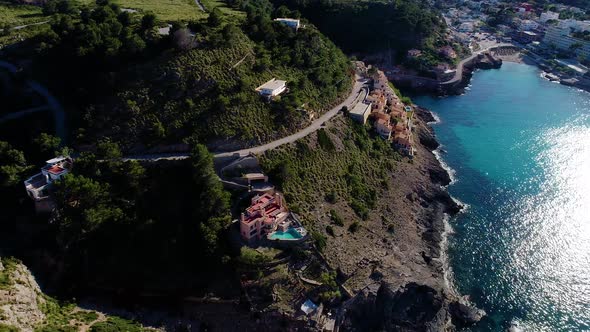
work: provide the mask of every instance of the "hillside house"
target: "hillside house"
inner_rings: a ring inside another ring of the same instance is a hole
[[[273,78],[255,89],[260,95],[264,97],[271,98],[275,97],[286,91],[287,87],[286,86],[286,81],[280,80]]]
[[[283,224],[287,221],[288,213],[283,198],[278,192],[273,195],[267,194],[253,196],[251,200],[251,205],[246,209],[245,213],[242,213],[240,219],[240,232],[242,239],[248,242],[261,239],[270,233],[274,232],[279,225]]]
[[[386,104],[386,100],[385,95],[384,95],[382,90],[378,89],[375,89],[377,90],[373,90],[366,99],[366,100],[372,103],[372,111],[375,112],[383,112],[385,108]]]
[[[275,18],[274,21],[285,25],[296,30],[298,30],[300,27],[300,21],[299,19],[285,18]]]
[[[393,128],[394,128],[391,124],[391,116],[388,114],[377,112],[379,113],[373,113],[375,114],[375,118],[374,127],[377,133],[383,138],[387,140],[391,139],[391,136],[393,132]]]
[[[390,85],[387,77],[384,72],[379,70],[373,77],[373,90],[381,90],[387,101],[388,105],[394,105],[399,103],[401,104],[400,100],[393,89]]]
[[[29,197],[36,201],[40,201],[49,197],[49,190],[53,182],[60,179],[65,175],[69,173],[73,164],[73,160],[69,157],[65,157],[61,156],[61,157],[54,158],[46,161],[46,165],[41,170],[41,172],[36,174],[24,181],[25,188]]]

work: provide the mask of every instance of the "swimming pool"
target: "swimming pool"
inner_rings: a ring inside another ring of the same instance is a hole
[[[273,233],[269,234],[268,239],[273,240],[296,240],[302,238],[302,235],[294,228],[290,228],[285,231],[286,232],[281,231],[277,231]]]

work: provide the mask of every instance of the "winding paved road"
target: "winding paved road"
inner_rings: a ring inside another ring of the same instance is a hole
[[[286,144],[294,142],[304,137],[321,128],[324,123],[334,117],[344,106],[350,107],[355,101],[362,87],[367,82],[356,75],[354,84],[350,94],[345,101],[336,106],[314,121],[307,127],[291,135],[271,142],[263,145],[229,152],[213,152],[214,158],[239,157],[245,156],[251,154],[259,154]],[[130,156],[123,158],[123,160],[142,160],[146,161],[169,160],[179,160],[191,157],[189,153],[168,153],[166,154],[157,154]]]
[[[466,63],[472,60],[479,55],[490,50],[494,48],[509,46],[515,46],[510,43],[499,43],[490,46],[484,49],[478,51],[474,53],[468,57],[460,61],[457,67],[454,77],[447,81],[440,84],[445,85],[453,84],[461,80],[463,76],[463,68]]]
[[[4,115],[0,118],[0,122],[18,118],[38,111],[51,110],[54,117],[55,131],[57,136],[61,138],[65,144],[67,137],[67,133],[65,119],[65,113],[60,103],[43,85],[31,80],[26,80],[29,87],[36,92],[46,100],[47,104],[46,106],[42,106]],[[8,62],[0,60],[0,68],[4,68],[13,74],[17,73],[18,68],[14,65]]]

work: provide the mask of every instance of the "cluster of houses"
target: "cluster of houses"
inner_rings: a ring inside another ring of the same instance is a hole
[[[413,111],[411,105],[404,105],[389,83],[388,79],[383,71],[378,70],[372,75],[373,85],[371,92],[365,91],[364,101],[359,100],[355,106],[350,111],[351,118],[361,123],[365,124],[369,118],[372,118],[375,131],[384,139],[392,142],[397,149],[404,154],[410,157],[414,155],[412,131],[412,121]]]

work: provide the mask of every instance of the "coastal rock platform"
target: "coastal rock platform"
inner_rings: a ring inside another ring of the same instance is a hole
[[[363,233],[355,235],[351,238],[340,238],[328,248],[325,254],[330,265],[336,267],[347,278],[346,285],[357,294],[346,306],[347,313],[341,328],[346,331],[357,331],[371,329],[390,331],[453,331],[457,327],[471,325],[483,317],[484,313],[463,300],[447,283],[444,256],[445,221],[446,215],[454,215],[463,208],[448,195],[446,187],[452,180],[432,151],[439,146],[432,129],[428,124],[436,120],[428,110],[416,107],[414,127],[416,153],[411,162],[400,163],[394,173],[394,179],[387,196],[382,199],[378,208],[394,225],[393,234],[382,234],[371,229],[377,229],[380,221],[370,219],[364,222]],[[367,264],[355,264],[364,260]]]

